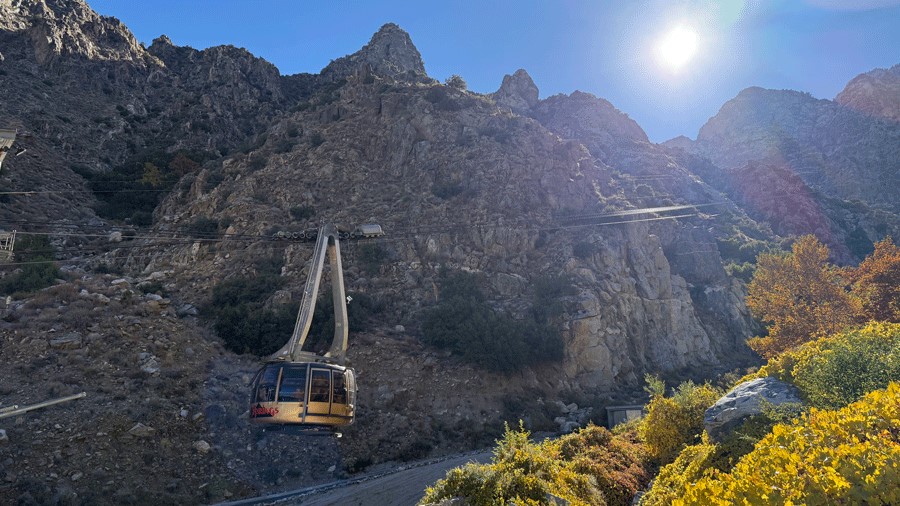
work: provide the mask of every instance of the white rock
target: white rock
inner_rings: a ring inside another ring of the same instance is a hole
[[[130,435],[139,438],[146,438],[151,437],[155,433],[155,429],[152,428],[141,423],[137,423],[128,431]]]
[[[773,377],[767,377],[745,382],[736,386],[705,412],[704,419],[704,426],[711,439],[715,442],[720,442],[729,434],[751,416],[761,414],[763,409],[763,401],[772,405],[779,405],[787,403],[802,403],[799,390],[792,385],[783,382]]]

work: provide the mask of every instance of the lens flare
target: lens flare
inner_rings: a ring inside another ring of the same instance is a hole
[[[692,29],[680,26],[670,31],[662,38],[657,46],[657,55],[660,62],[664,65],[669,67],[673,70],[678,70],[693,58],[697,51],[699,40],[697,33]]]

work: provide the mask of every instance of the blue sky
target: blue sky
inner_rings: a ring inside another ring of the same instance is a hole
[[[832,99],[850,79],[863,72],[900,63],[900,0],[650,0],[611,2],[581,0],[448,2],[393,0],[378,2],[312,2],[304,0],[146,0],[87,0],[98,13],[121,20],[147,45],[160,34],[167,34],[175,44],[199,48],[227,44],[243,47],[276,65],[283,74],[320,71],[331,60],[358,50],[383,23],[394,22],[410,33],[432,77],[442,80],[454,73],[463,76],[472,91],[495,92],[504,76],[524,67],[540,89],[541,97],[581,90],[605,98],[637,121],[653,141],[660,142],[681,134],[695,139],[699,127],[726,102],[747,86],[806,91],[818,98]],[[686,26],[697,33],[698,45],[695,57],[675,72],[659,62],[654,51],[662,36],[676,26]]]

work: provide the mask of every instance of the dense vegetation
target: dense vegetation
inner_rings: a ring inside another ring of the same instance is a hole
[[[108,172],[97,172],[81,166],[73,166],[73,170],[86,179],[99,202],[97,213],[104,218],[127,221],[132,224],[140,226],[149,226],[152,222],[152,213],[168,192],[172,189],[182,176],[196,171],[204,160],[209,159],[211,155],[203,153],[169,153],[162,151],[143,152]]]
[[[496,311],[488,304],[485,296],[478,286],[474,275],[463,272],[446,272],[441,275],[439,304],[425,314],[423,326],[423,339],[426,344],[451,351],[465,360],[485,369],[506,372],[519,370],[526,366],[562,358],[564,345],[556,321],[564,309],[559,299],[573,290],[567,281],[556,278],[541,280],[535,284],[534,303],[530,312],[520,320]]]
[[[897,504],[900,500],[900,394],[900,383],[891,383],[886,389],[873,391],[861,400],[839,410],[819,411],[815,409],[788,424],[777,425],[730,472],[724,473],[713,469],[685,488],[683,498],[673,500],[670,504],[724,505],[735,504],[789,504],[793,503],[822,504]]]
[[[494,452],[491,464],[471,464],[450,471],[445,478],[426,490],[426,495],[419,503],[435,503],[455,497],[464,497],[472,505],[519,504],[546,504],[555,497],[573,506],[586,505],[628,505],[636,492],[648,482],[649,477],[643,464],[645,455],[634,431],[624,431],[614,434],[602,427],[590,426],[584,429],[555,440],[546,440],[536,443],[529,440],[529,432],[521,428],[514,430],[507,429]]]
[[[770,358],[763,368],[739,381],[772,375],[797,387],[806,404],[767,405],[719,443],[713,443],[703,429],[703,413],[722,393],[709,385],[681,384],[667,396],[663,382],[648,375],[649,402],[644,419],[621,426],[612,433],[593,426],[552,441],[531,443],[525,430],[506,432],[490,465],[470,464],[452,471],[428,491],[422,503],[462,496],[471,505],[508,504],[547,504],[558,498],[573,504],[630,504],[634,495],[657,470],[652,488],[641,497],[640,505],[708,504],[895,504],[900,502],[900,367],[900,282],[900,253],[889,239],[876,244],[874,253],[855,269],[839,270],[827,263],[827,249],[812,238],[801,238],[789,254],[765,254],[754,275],[751,292],[755,314],[771,323],[767,342],[756,341],[759,350]],[[824,324],[818,320],[826,307],[848,309],[847,313]],[[576,452],[563,451],[574,444]]]
[[[266,305],[274,292],[283,286],[284,280],[280,276],[280,259],[267,259],[257,263],[255,276],[236,277],[225,280],[213,287],[211,301],[204,309],[204,314],[213,324],[213,328],[228,349],[237,353],[250,353],[261,356],[272,354],[286,344],[293,331],[299,309],[300,300],[281,305]],[[326,351],[332,340],[334,329],[334,307],[330,289],[326,289],[318,298],[304,350],[320,353]],[[352,303],[348,305],[348,330],[352,332],[363,330],[372,315],[381,309],[379,304],[366,294],[350,293]]]
[[[871,320],[900,322],[900,296],[897,289],[900,284],[900,251],[889,238],[878,243],[874,253],[863,261],[858,268],[841,269],[828,263],[829,249],[813,236],[803,236],[795,242],[790,253],[764,253],[759,256],[758,265],[748,289],[747,304],[754,314],[769,325],[768,335],[749,340],[748,345],[767,359],[808,341],[834,334],[852,325]]]
[[[21,295],[33,292],[52,285],[54,281],[60,277],[60,272],[54,260],[54,249],[46,236],[21,234],[16,238],[15,249],[15,260],[21,267],[0,280],[0,295],[13,295],[17,297]]]

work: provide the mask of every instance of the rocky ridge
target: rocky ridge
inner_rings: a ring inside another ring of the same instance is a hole
[[[835,102],[873,117],[885,119],[900,123],[900,63],[888,69],[876,69],[858,76],[851,80],[847,85],[835,98]]]
[[[896,196],[892,190],[899,182],[896,149],[900,140],[900,128],[897,123],[863,113],[839,101],[819,100],[797,91],[748,88],[726,104],[701,129],[695,142],[684,137],[664,143],[670,155],[713,187],[727,195],[757,220],[770,224],[776,233],[784,235],[815,234],[830,246],[837,261],[848,264],[857,261],[870,252],[872,243],[886,236],[899,234]]]

